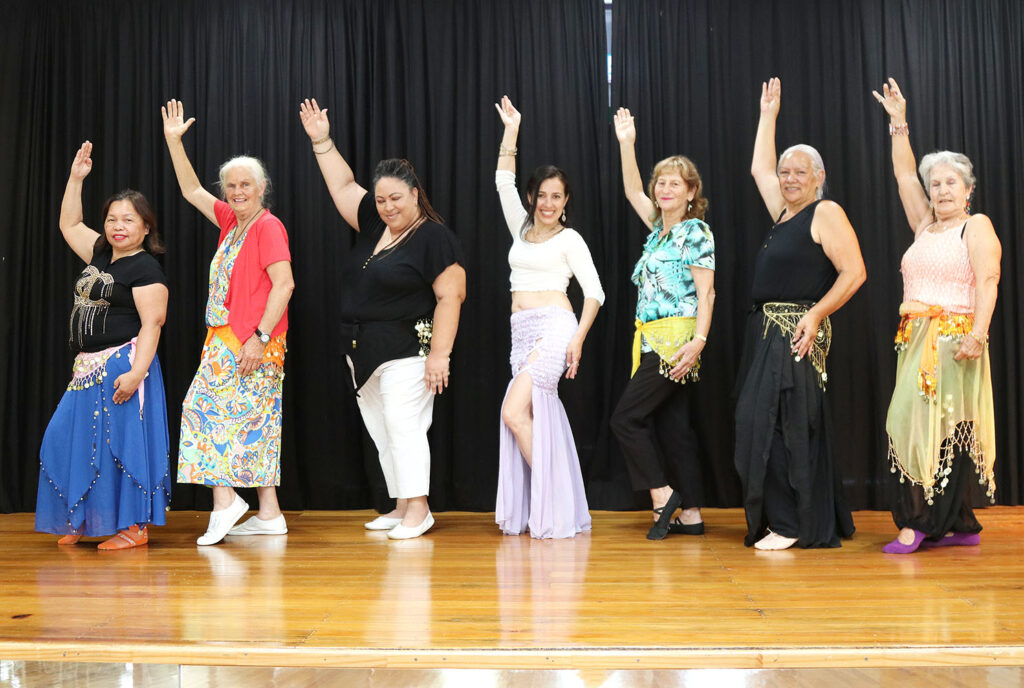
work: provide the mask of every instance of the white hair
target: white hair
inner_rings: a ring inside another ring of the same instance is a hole
[[[815,174],[824,173],[825,170],[822,158],[817,149],[807,144],[796,144],[786,149],[779,157],[777,168],[777,174],[783,160],[792,153],[800,152],[808,155],[811,161],[812,169]],[[825,184],[824,182],[818,187],[816,195],[817,199],[823,198],[825,190]]]
[[[965,186],[969,189],[975,185],[976,180],[973,174],[973,166],[969,158],[963,154],[946,150],[932,152],[926,155],[921,160],[918,171],[923,183],[924,188],[930,199],[930,185],[932,169],[937,165],[944,164],[952,168],[961,178]]]
[[[258,186],[265,185],[264,190],[260,197],[261,203],[264,203],[264,199],[269,191],[270,185],[270,181],[264,165],[259,159],[249,156],[237,156],[223,163],[219,169],[219,184],[222,194],[222,196],[227,172],[235,168],[242,168],[251,175]]]

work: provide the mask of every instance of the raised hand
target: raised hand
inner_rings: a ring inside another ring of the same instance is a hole
[[[188,130],[195,121],[194,117],[184,120],[184,108],[182,103],[178,100],[172,99],[166,105],[161,107],[161,111],[163,119],[165,139],[180,139],[184,133]]]
[[[70,175],[73,179],[82,180],[91,172],[92,166],[91,152],[93,145],[90,141],[85,141],[77,152],[71,167]]]
[[[762,92],[760,102],[760,113],[773,116],[777,116],[779,112],[781,104],[781,81],[778,77],[773,77],[766,83],[762,82]]]
[[[321,110],[316,100],[306,98],[300,105],[300,118],[305,131],[312,141],[317,141],[323,139],[329,136],[330,126],[327,114],[327,107]]]
[[[883,92],[884,96],[876,91],[872,91],[872,95],[882,105],[891,118],[902,122],[906,120],[906,101],[901,92],[895,80],[890,77],[887,83],[883,83]]]
[[[620,142],[630,144],[635,143],[636,133],[634,118],[629,110],[625,108],[619,108],[614,116],[614,123],[616,136]]]
[[[496,103],[495,106],[504,125],[507,128],[511,127],[517,129],[520,127],[522,114],[513,106],[509,97],[504,94],[500,104]]]

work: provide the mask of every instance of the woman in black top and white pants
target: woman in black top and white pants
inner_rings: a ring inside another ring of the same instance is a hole
[[[430,425],[434,395],[442,393],[449,381],[449,363],[465,293],[465,273],[459,243],[432,207],[410,164],[404,160],[382,160],[375,171],[372,194],[355,182],[353,172],[330,139],[327,111],[308,99],[300,105],[300,116],[330,193],[340,214],[359,234],[356,245],[343,265],[340,321],[343,328],[343,345],[352,373],[361,415],[377,449],[390,496],[397,499],[396,509],[366,524],[369,530],[387,530],[391,539],[419,537],[434,524],[428,504],[430,454],[426,433]]]
[[[853,535],[852,517],[842,498],[840,476],[833,462],[829,414],[824,393],[827,377],[825,362],[832,334],[828,316],[844,304],[864,282],[866,273],[855,233],[842,208],[830,200],[821,200],[826,176],[819,153],[808,145],[791,146],[776,160],[775,125],[781,103],[781,83],[775,77],[763,86],[751,171],[763,199],[775,223],[758,250],[752,288],[753,308],[747,323],[737,402],[735,462],[743,485],[747,527],[746,544],[764,550],[781,550],[798,543],[803,547],[838,547],[840,536]]]

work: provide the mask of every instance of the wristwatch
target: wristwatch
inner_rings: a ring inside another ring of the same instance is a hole
[[[263,345],[267,345],[270,341],[271,337],[270,335],[261,331],[260,329],[256,328],[254,333],[258,338]]]

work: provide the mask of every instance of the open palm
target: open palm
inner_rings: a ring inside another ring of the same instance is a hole
[[[305,131],[310,138],[315,141],[329,136],[330,129],[330,125],[327,113],[327,108],[321,109],[316,100],[306,98],[300,105],[300,118]]]
[[[161,108],[164,126],[164,133],[166,138],[180,138],[191,126],[195,121],[195,117],[184,120],[184,109],[183,104],[179,101],[172,99],[166,105]]]

